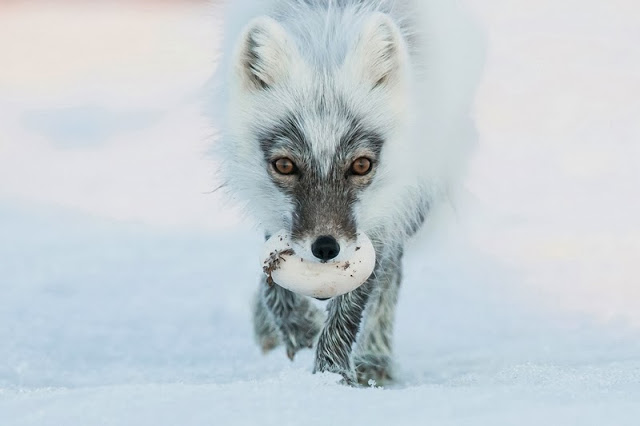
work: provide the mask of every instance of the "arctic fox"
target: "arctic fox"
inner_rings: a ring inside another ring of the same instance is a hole
[[[360,288],[329,301],[325,316],[310,299],[261,280],[254,308],[254,328],[257,342],[265,352],[283,344],[290,359],[301,349],[316,347],[314,372],[338,372],[348,384],[384,383],[394,378],[392,355],[393,320],[401,278],[401,261],[405,242],[419,230],[434,206],[446,200],[463,168],[467,150],[475,135],[469,111],[482,55],[474,27],[453,0],[267,0],[246,2],[232,1],[225,19],[225,41],[218,79],[221,90],[216,97],[224,185],[257,221],[267,237],[285,228],[299,245],[308,246],[311,254],[325,261],[337,255],[341,248],[353,244],[357,233],[364,232],[373,242],[377,254],[374,272]]]

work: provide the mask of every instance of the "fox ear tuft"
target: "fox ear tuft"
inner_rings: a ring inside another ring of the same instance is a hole
[[[359,77],[370,83],[372,88],[390,85],[400,76],[404,52],[404,48],[399,29],[389,16],[383,13],[375,13],[365,21],[360,35],[355,47],[354,56],[356,62],[349,65],[358,69]]]
[[[245,88],[252,90],[261,90],[266,89],[285,79],[289,73],[295,51],[294,47],[288,38],[285,29],[274,19],[267,17],[260,17],[252,21],[247,27],[241,39],[236,61],[236,70]]]

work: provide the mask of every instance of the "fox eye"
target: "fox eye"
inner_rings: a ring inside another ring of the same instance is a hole
[[[365,157],[360,157],[353,162],[351,166],[351,173],[355,175],[363,176],[368,174],[372,170],[372,165],[371,160]]]
[[[282,175],[291,175],[297,173],[297,167],[291,159],[287,158],[281,158],[274,161],[272,164],[276,172]]]

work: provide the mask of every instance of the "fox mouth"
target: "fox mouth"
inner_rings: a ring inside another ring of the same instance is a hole
[[[263,248],[262,264],[268,286],[277,284],[291,291],[320,300],[324,300],[353,291],[369,279],[375,267],[376,261],[375,249],[370,239],[364,234],[359,234],[356,240],[350,241],[342,241],[342,248],[336,248],[339,244],[337,240],[323,236],[311,241],[310,239],[298,240],[292,239],[288,231],[283,229],[267,240]]]

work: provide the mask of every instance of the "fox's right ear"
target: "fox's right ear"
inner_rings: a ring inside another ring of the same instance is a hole
[[[249,90],[264,90],[287,78],[290,72],[294,57],[297,53],[295,47],[290,41],[284,28],[274,19],[267,17],[261,17],[253,20],[246,28],[240,41],[237,52],[235,70],[241,80],[242,85]]]
[[[369,84],[372,88],[393,86],[401,77],[406,53],[400,32],[397,26],[388,15],[381,13],[374,13],[365,21],[359,37],[353,51],[347,58],[345,66],[356,73],[358,79]]]

